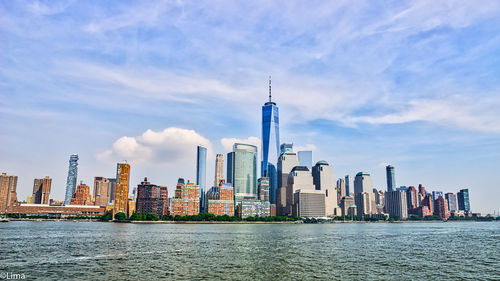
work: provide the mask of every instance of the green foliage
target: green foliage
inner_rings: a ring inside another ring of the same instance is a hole
[[[427,215],[429,216],[425,216],[424,219],[425,220],[427,221],[432,220],[440,220],[441,222],[442,218],[441,217],[434,215]]]
[[[159,220],[158,216],[154,213],[151,212],[146,215],[146,220],[149,221],[155,221]]]
[[[142,217],[144,216],[139,214],[136,212],[132,212],[134,213],[130,216],[130,220],[135,221],[141,221],[145,218]]]
[[[115,214],[114,219],[116,220],[123,221],[121,220],[126,220],[127,218],[126,214],[122,212],[118,212],[120,213]]]
[[[414,214],[410,214],[408,219],[412,221],[419,221],[423,220],[423,218],[419,216]]]
[[[112,219],[112,213],[110,212],[106,213],[105,215],[101,216],[100,220],[103,221],[108,221]]]

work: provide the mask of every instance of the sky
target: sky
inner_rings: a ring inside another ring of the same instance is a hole
[[[0,172],[18,176],[18,198],[23,201],[32,193],[33,178],[53,177],[51,198],[63,201],[70,153],[80,154],[78,181],[93,186],[93,176],[115,177],[117,161],[127,160],[131,165],[131,189],[145,177],[155,184],[168,186],[172,195],[179,176],[195,182],[197,144],[208,147],[207,186],[213,182],[215,154],[230,152],[233,143],[239,141],[260,145],[261,108],[268,96],[268,76],[272,76],[273,101],[280,107],[280,142],[293,142],[295,150],[313,149],[313,161],[325,160],[332,165],[336,178],[362,171],[372,174],[375,189],[386,190],[385,165],[395,165],[397,186],[424,185],[428,191],[456,192],[463,188],[469,188],[472,211],[486,213],[500,210],[500,188],[498,179],[500,163],[500,1],[300,1],[0,1]]]

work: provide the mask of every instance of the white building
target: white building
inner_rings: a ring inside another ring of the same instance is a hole
[[[325,161],[318,161],[312,170],[313,182],[315,186],[316,190],[324,191],[325,197],[325,206],[326,216],[331,216],[335,215],[335,211],[338,206],[338,197],[337,192],[335,186],[335,178],[333,170],[331,166]]]
[[[296,191],[300,189],[305,190],[315,190],[315,187],[313,183],[313,178],[311,173],[307,167],[301,166],[295,166],[291,171],[288,176],[286,191],[286,203],[284,213],[284,215],[292,215],[292,208],[294,204],[294,195]]]

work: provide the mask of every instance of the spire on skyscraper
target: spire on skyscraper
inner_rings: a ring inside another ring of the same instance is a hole
[[[269,76],[269,102],[271,102],[271,76]]]

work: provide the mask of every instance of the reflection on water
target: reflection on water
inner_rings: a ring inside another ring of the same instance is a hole
[[[24,273],[28,279],[78,279],[82,280],[111,279],[223,279],[229,280],[310,279],[414,280],[418,279],[441,280],[460,279],[483,280],[500,280],[500,224],[495,222],[419,223],[327,224],[241,224],[125,224],[90,222],[10,222],[0,224],[0,272]]]

